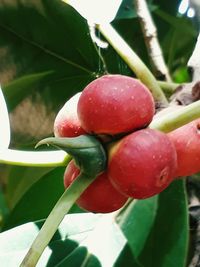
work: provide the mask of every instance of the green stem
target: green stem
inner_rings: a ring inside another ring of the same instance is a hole
[[[68,161],[69,161],[70,157],[66,152],[62,151],[24,151],[8,149],[0,149],[0,163],[2,164],[6,164],[20,166],[26,166],[45,167],[49,167],[66,166]]]
[[[157,81],[159,85],[163,91],[165,93],[169,94],[173,94],[175,90],[179,85],[180,87],[180,84],[171,82],[159,81]]]
[[[82,172],[76,179],[66,190],[58,201],[46,220],[41,229],[38,235],[27,253],[20,266],[21,267],[34,267],[37,263],[44,250],[51,240],[57,229],[64,217],[68,212],[74,203],[89,185],[93,182],[95,178],[88,177]]]
[[[166,133],[174,130],[198,118],[200,118],[200,100],[199,100],[174,112],[174,111],[162,116],[158,118],[153,120],[151,124],[149,126],[150,128],[159,130]]]
[[[157,81],[153,75],[147,67],[139,57],[124,40],[115,30],[110,24],[101,24],[103,25],[98,25],[98,28],[102,34],[127,64],[133,71],[136,75],[149,89],[152,93],[156,102],[157,106],[161,107],[165,107],[168,106],[168,102],[163,92],[159,86]]]

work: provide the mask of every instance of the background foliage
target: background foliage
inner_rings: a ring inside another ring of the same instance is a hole
[[[105,72],[118,73],[135,76],[110,46],[106,49],[101,49],[92,42],[87,23],[73,8],[58,0],[19,1],[15,0],[6,1],[0,0],[0,72],[1,82],[10,113],[12,132],[12,148],[33,149],[37,141],[44,137],[52,135],[53,123],[56,114],[61,107],[69,97],[82,90],[86,84]],[[145,200],[133,202],[117,217],[117,224],[112,224],[110,220],[102,219],[102,215],[88,214],[74,206],[71,212],[77,214],[68,215],[55,236],[46,250],[38,266],[108,266],[181,267],[186,266],[189,228],[188,223],[187,201],[184,181],[176,181],[165,191],[158,196]],[[10,167],[2,165],[0,169],[1,188],[0,193],[0,224],[2,232],[0,236],[0,258],[1,266],[16,266],[38,231],[42,220],[46,217],[63,191],[63,168],[46,168]],[[179,1],[150,0],[148,3],[157,27],[159,39],[170,72],[175,82],[189,82],[189,76],[186,66],[193,49],[197,35],[197,30],[191,20],[178,14]],[[148,66],[151,67],[140,26],[134,9],[132,0],[124,0],[116,17],[112,24]],[[91,249],[91,240],[95,240]]]

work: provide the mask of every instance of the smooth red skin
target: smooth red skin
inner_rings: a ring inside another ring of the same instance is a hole
[[[76,203],[83,209],[84,209],[91,212],[100,213],[105,213],[112,212],[119,209],[120,208],[126,203],[127,199],[127,197],[126,197],[119,192],[113,187],[108,178],[106,173],[104,172],[103,174],[99,175],[96,179],[84,192],[79,198]],[[64,185],[66,189],[76,178],[80,172],[79,170],[74,163],[73,159],[68,165],[65,172],[64,177]]]
[[[112,148],[109,156],[108,171],[108,175],[113,185],[125,195],[137,199],[142,199],[150,197],[159,193],[162,191],[172,182],[177,165],[176,153],[175,148],[167,135],[158,131],[150,129],[143,129],[129,135],[122,139],[117,145]]]
[[[169,133],[168,136],[175,146],[177,154],[177,170],[175,175],[176,177],[187,176],[200,172],[200,119],[198,119],[175,130]]]
[[[151,122],[154,114],[154,101],[152,96],[148,89],[139,81],[130,77],[121,75],[105,75],[91,82],[83,91],[80,97],[77,110],[80,121],[83,128],[86,131],[90,133],[101,134],[108,134],[113,135],[121,133],[127,133],[136,129],[144,128],[146,126]]]
[[[57,137],[76,137],[80,135],[85,134],[85,132],[81,126],[77,113],[77,106],[79,98],[81,94],[82,93],[78,93],[69,99],[58,113],[55,119],[54,124],[54,135]]]

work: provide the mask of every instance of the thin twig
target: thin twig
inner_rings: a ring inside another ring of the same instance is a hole
[[[166,80],[170,82],[171,80],[170,74],[165,62],[161,48],[157,37],[157,28],[156,28],[151,15],[148,8],[147,4],[145,0],[135,0],[134,2],[136,11],[139,18],[142,29],[144,36],[145,41],[149,54],[153,66],[158,73],[165,77]]]

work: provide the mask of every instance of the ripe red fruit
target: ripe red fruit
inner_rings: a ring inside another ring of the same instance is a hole
[[[114,186],[121,192],[130,197],[138,199],[142,199],[150,197],[161,192],[172,182],[177,165],[175,148],[167,135],[158,131],[150,129],[144,129],[135,132],[125,137],[112,147],[109,155],[108,172],[108,176]]]
[[[98,213],[106,213],[111,212],[117,210],[123,206],[127,200],[127,197],[126,197],[116,190],[112,185],[107,176],[107,172],[103,172],[105,173],[100,174],[95,180],[83,193],[79,198],[76,203],[82,208],[88,211]],[[66,189],[76,178],[79,175],[80,171],[76,165],[75,166],[73,159],[68,165],[65,172],[64,177],[64,185]]]
[[[85,132],[81,126],[77,113],[77,104],[81,93],[78,93],[69,99],[58,113],[55,120],[54,125],[54,135],[57,137],[75,137],[80,135],[85,134]]]
[[[169,133],[168,135],[170,139],[174,144],[176,149],[177,155],[177,170],[175,176],[178,177],[183,176],[187,176],[200,172],[200,119],[198,119],[194,121],[181,127]]]
[[[126,133],[147,126],[152,120],[154,113],[154,101],[152,96],[148,89],[139,81],[130,77],[121,75],[105,75],[95,80],[89,84],[87,86],[83,91],[79,99],[77,111],[83,129],[89,133],[104,134],[108,134],[112,135],[122,133]]]

